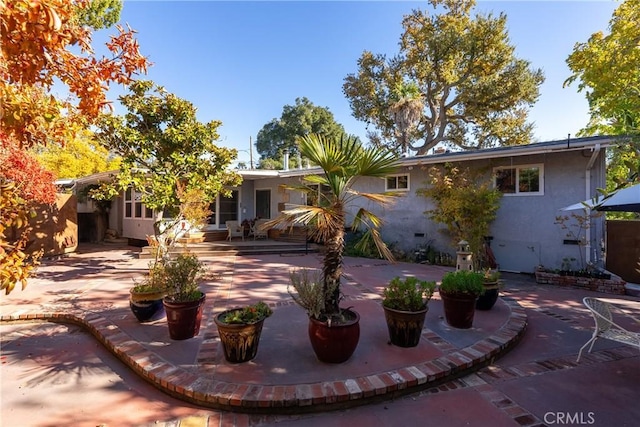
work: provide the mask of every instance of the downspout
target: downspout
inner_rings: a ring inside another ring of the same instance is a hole
[[[599,143],[597,143],[594,148],[591,156],[587,164],[585,172],[585,200],[591,199],[591,188],[590,190],[591,182],[591,170],[601,150],[601,147]],[[588,227],[585,231],[585,239],[587,243],[585,249],[586,253],[585,256],[585,260],[587,264],[591,262],[591,227]],[[590,209],[589,212],[590,215]]]

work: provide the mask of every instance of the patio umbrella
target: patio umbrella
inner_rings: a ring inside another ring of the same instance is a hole
[[[640,183],[632,186],[619,190],[604,199],[594,207],[595,210],[602,211],[638,212],[640,212]]]
[[[560,210],[565,211],[583,209],[589,207],[594,210],[601,211],[639,212],[640,212],[640,184],[637,184],[630,187],[624,188],[613,193],[605,197],[599,195],[593,199],[586,200],[586,201],[573,204],[560,209]]]

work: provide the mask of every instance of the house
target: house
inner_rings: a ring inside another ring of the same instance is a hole
[[[401,158],[399,172],[384,179],[363,178],[355,184],[355,189],[370,192],[398,191],[404,194],[392,207],[383,208],[371,206],[384,220],[382,235],[386,242],[408,252],[426,243],[453,255],[455,250],[449,238],[440,231],[444,226],[429,219],[424,212],[434,207],[430,200],[416,194],[416,190],[427,185],[427,169],[431,166],[448,162],[483,171],[489,176],[495,175],[494,183],[504,191],[497,217],[491,227],[491,247],[501,270],[532,273],[537,265],[544,265],[550,268],[560,268],[563,259],[575,262],[574,268],[581,268],[580,263],[592,262],[601,265],[601,242],[604,237],[604,219],[595,220],[585,232],[587,245],[578,245],[576,239],[572,239],[555,223],[557,215],[564,214],[560,209],[571,204],[594,197],[598,188],[604,188],[606,175],[605,162],[606,148],[614,144],[614,138],[600,136],[543,142],[526,145],[457,152],[450,152]],[[285,158],[285,170],[238,170],[243,177],[242,186],[233,189],[231,198],[220,197],[210,206],[213,212],[207,229],[214,230],[225,228],[225,221],[259,218],[273,218],[289,204],[313,203],[302,192],[288,190],[285,186],[299,184],[302,177],[320,170],[312,168],[289,169]],[[143,240],[153,233],[153,212],[142,204],[134,191],[129,190],[114,201],[109,213],[109,225],[123,237]],[[103,173],[77,180],[77,188],[106,178],[111,174]],[[78,207],[79,214],[91,212],[93,208],[86,201]]]

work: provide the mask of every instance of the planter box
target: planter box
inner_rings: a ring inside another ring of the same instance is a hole
[[[617,276],[612,276],[611,279],[590,278],[574,276],[564,276],[559,274],[547,272],[540,270],[535,271],[536,282],[539,284],[550,284],[560,286],[577,288],[604,293],[620,295],[624,295],[626,291],[625,286],[626,282]]]

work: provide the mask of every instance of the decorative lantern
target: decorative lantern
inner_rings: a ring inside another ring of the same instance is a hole
[[[473,270],[472,251],[471,253],[470,248],[468,242],[462,239],[458,244],[456,270],[469,270],[469,271]]]

